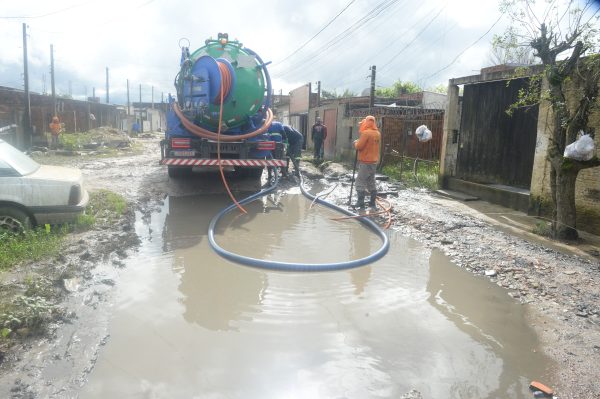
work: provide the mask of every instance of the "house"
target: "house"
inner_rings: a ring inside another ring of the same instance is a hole
[[[446,95],[436,93],[420,92],[405,95],[392,99],[375,98],[374,106],[370,107],[370,96],[340,98],[321,101],[319,105],[310,108],[307,114],[309,126],[313,125],[317,117],[321,117],[328,130],[328,136],[324,144],[324,159],[353,160],[355,151],[352,142],[358,138],[358,124],[366,115],[372,115],[377,118],[382,136],[382,153],[393,151],[398,154],[429,159],[439,159],[441,141],[443,134],[443,118]],[[426,143],[419,143],[414,134],[417,127],[423,124],[427,125],[433,133],[433,141]],[[313,147],[309,137],[309,148]]]
[[[549,210],[547,204],[551,203],[549,180],[550,167],[546,157],[549,135],[548,124],[550,108],[546,105],[517,109],[510,117],[505,111],[516,101],[519,90],[526,88],[530,76],[541,71],[541,66],[534,66],[529,69],[529,74],[514,79],[516,65],[505,65],[482,69],[478,75],[449,79],[448,102],[445,114],[440,169],[440,180],[442,187],[462,192],[533,215],[548,215]],[[577,226],[582,229],[600,235],[600,168],[590,168],[579,173],[576,190]],[[596,109],[589,119],[596,132],[600,131],[600,111]],[[596,149],[600,148],[600,136],[595,135]],[[459,86],[463,87],[462,98],[459,94]]]

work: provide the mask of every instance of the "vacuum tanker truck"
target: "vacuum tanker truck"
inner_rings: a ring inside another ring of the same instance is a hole
[[[218,169],[220,164],[227,171],[244,171],[251,175],[259,175],[265,167],[286,167],[284,140],[279,132],[270,132],[273,115],[271,108],[271,81],[266,65],[258,55],[236,40],[229,40],[227,33],[219,33],[216,40],[211,38],[205,41],[205,45],[190,53],[189,44],[181,46],[180,70],[175,79],[176,97],[170,95],[165,138],[161,142],[161,164],[167,165],[169,177],[177,177],[193,171],[208,171]]]

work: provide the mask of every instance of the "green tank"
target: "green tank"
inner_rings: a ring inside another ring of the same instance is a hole
[[[227,34],[219,34],[218,40],[209,39],[205,41],[205,45],[190,54],[187,47],[182,47],[181,70],[176,79],[176,84],[179,104],[185,115],[197,125],[214,131],[218,128],[220,104],[220,95],[221,81],[225,87],[223,103],[222,128],[223,132],[236,133],[244,133],[260,123],[264,117],[265,110],[269,105],[268,87],[270,87],[270,79],[266,68],[259,56],[251,50],[246,48],[237,40],[229,41]]]

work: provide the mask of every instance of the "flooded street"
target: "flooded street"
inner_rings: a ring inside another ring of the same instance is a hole
[[[530,380],[551,380],[553,363],[542,354],[535,334],[525,321],[526,308],[507,295],[506,291],[453,265],[440,251],[427,249],[418,242],[390,230],[391,251],[384,258],[371,265],[347,271],[320,273],[291,273],[267,271],[237,265],[219,257],[208,245],[207,232],[211,217],[230,202],[221,195],[167,197],[161,210],[136,220],[136,230],[143,243],[121,271],[108,332],[110,336],[80,394],[81,398],[129,397],[210,398],[237,397],[276,398],[398,398],[415,388],[426,398],[531,398],[528,387]],[[330,219],[341,215],[319,206],[314,206],[294,188],[285,193],[247,204],[248,216],[233,211],[219,225],[215,236],[222,247],[250,257],[293,262],[333,262],[365,257],[381,246],[377,237],[355,221],[337,222]]]

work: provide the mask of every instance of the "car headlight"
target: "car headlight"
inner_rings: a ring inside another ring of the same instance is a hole
[[[71,186],[69,198],[69,205],[78,205],[81,200],[81,186],[77,184],[78,185],[75,185]]]

